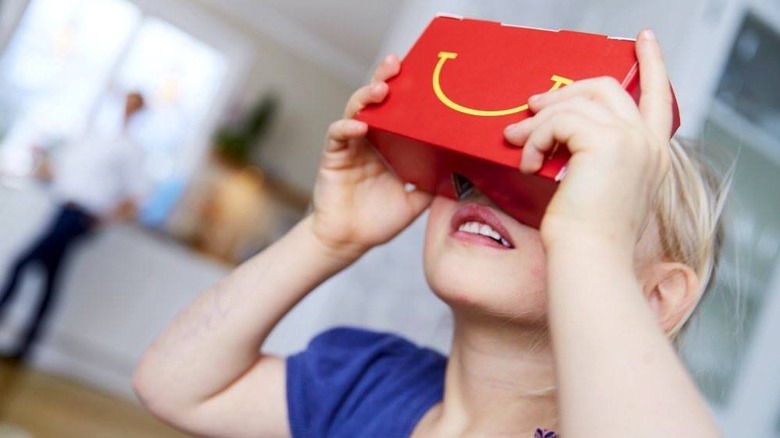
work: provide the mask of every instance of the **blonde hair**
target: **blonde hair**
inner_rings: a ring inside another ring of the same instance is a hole
[[[714,278],[719,259],[724,237],[724,227],[722,218],[734,168],[733,162],[725,171],[719,173],[717,164],[714,157],[706,157],[700,144],[690,141],[683,141],[675,138],[670,141],[670,170],[660,188],[656,215],[664,259],[682,263],[692,268],[696,273],[700,281],[698,296],[699,301],[714,282]],[[669,333],[672,340],[676,338],[689,320],[693,310]]]
[[[670,169],[659,190],[655,212],[658,225],[663,259],[687,264],[695,271],[700,280],[698,294],[699,301],[713,284],[724,238],[723,214],[734,170],[734,159],[727,159],[731,164],[721,165],[713,153],[705,155],[702,145],[693,141],[674,138],[670,142]],[[529,396],[546,397],[557,392],[558,385],[526,389],[524,394]],[[679,335],[691,318],[693,310],[667,334],[679,349]],[[548,342],[547,335],[540,335],[538,346]],[[557,422],[559,417],[550,421]]]

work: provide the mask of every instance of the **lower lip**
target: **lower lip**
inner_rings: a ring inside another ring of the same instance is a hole
[[[451,233],[451,237],[461,242],[472,245],[477,245],[489,247],[504,250],[511,249],[502,245],[491,238],[479,235],[464,232],[460,231],[456,231]]]

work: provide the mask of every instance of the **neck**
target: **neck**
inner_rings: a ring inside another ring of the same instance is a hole
[[[444,399],[436,414],[438,424],[447,425],[448,432],[460,435],[490,435],[533,436],[533,431],[538,427],[552,429],[556,427],[557,413],[554,368],[554,360],[545,328],[523,326],[509,321],[468,315],[455,311],[455,330],[451,353],[446,374]]]

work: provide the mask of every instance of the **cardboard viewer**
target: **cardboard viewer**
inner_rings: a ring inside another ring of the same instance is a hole
[[[519,27],[486,21],[440,16],[432,21],[402,62],[401,73],[389,81],[390,91],[384,102],[365,109],[356,117],[369,125],[368,139],[398,177],[424,191],[457,199],[475,186],[503,210],[522,223],[538,228],[547,205],[563,175],[570,155],[564,146],[553,150],[540,171],[533,175],[523,175],[518,171],[522,150],[506,144],[503,135],[504,128],[530,116],[526,102],[530,96],[584,79],[603,76],[616,78],[637,103],[640,95],[638,63],[634,51],[634,41],[571,31],[553,31]],[[673,132],[680,126],[676,100],[673,104],[674,119]]]

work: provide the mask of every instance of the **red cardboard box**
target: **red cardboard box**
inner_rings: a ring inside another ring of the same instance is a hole
[[[564,173],[569,154],[564,147],[554,150],[539,172],[533,175],[522,175],[518,170],[522,151],[505,143],[503,135],[505,127],[530,116],[526,103],[530,96],[583,79],[611,75],[638,101],[639,93],[638,63],[634,51],[634,41],[571,31],[553,31],[525,28],[478,20],[438,16],[430,24],[402,62],[401,73],[389,81],[390,91],[384,103],[364,109],[357,117],[369,124],[368,138],[389,166],[402,181],[412,183],[419,189],[456,199],[472,183],[502,209],[518,220],[533,227],[539,226],[546,207]],[[675,116],[674,131],[680,126],[676,101],[673,106]]]

